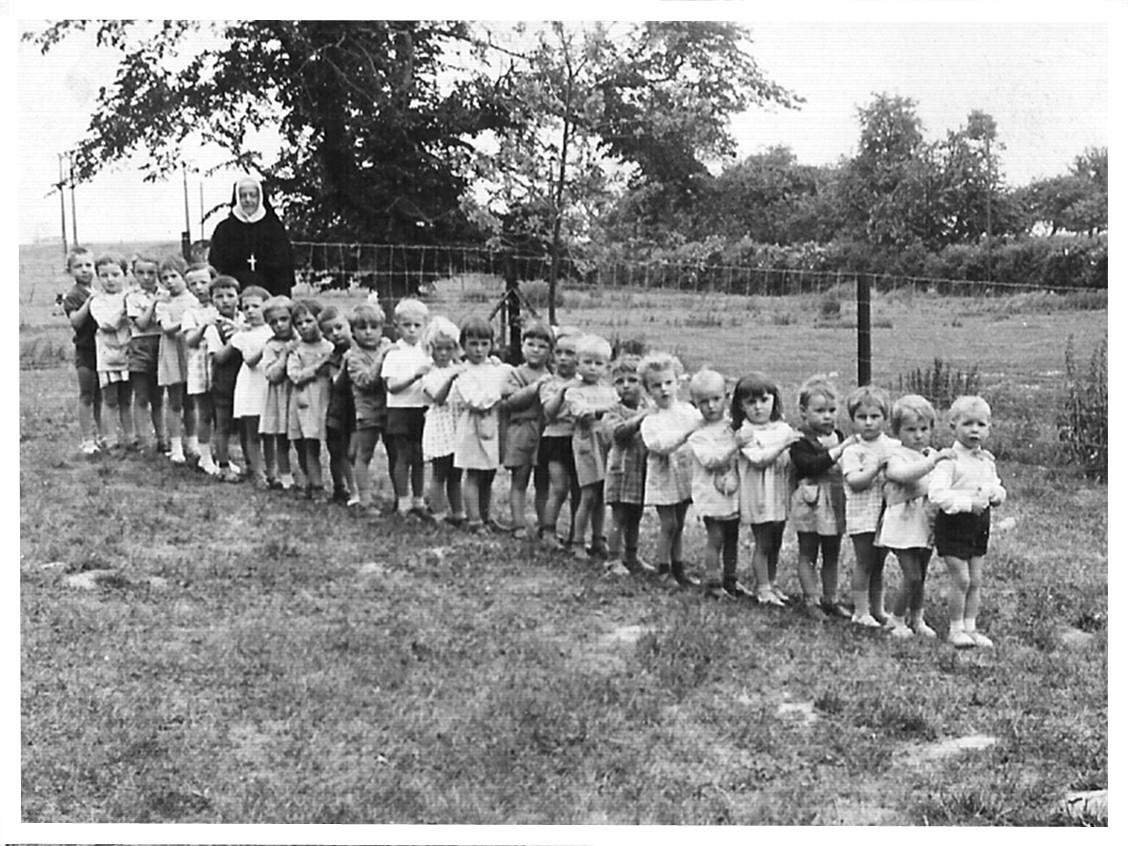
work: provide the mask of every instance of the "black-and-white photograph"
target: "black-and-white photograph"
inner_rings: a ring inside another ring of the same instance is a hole
[[[3,821],[22,842],[41,842],[40,824],[328,824],[473,827],[428,842],[519,842],[525,826],[1082,826],[1108,827],[1108,502],[1109,148],[1125,4],[908,3],[903,6],[673,2],[546,9],[578,20],[519,20],[497,7],[365,9],[420,18],[350,19],[351,8],[249,8],[301,19],[220,20],[231,9],[178,7],[172,20],[54,16],[53,4],[9,4],[14,96],[12,230],[18,243],[19,579],[9,630],[12,753]],[[559,828],[550,842],[610,842],[617,829]]]

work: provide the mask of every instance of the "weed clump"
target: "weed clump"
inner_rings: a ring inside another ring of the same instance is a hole
[[[1108,398],[1107,375],[1107,344],[1103,338],[1091,356],[1089,370],[1082,372],[1075,358],[1074,339],[1072,334],[1068,339],[1065,355],[1066,377],[1066,394],[1064,407],[1057,420],[1059,436],[1071,460],[1081,466],[1088,475],[1104,480],[1108,473]]]
[[[924,370],[917,368],[898,378],[897,387],[900,393],[914,393],[926,397],[936,408],[946,408],[959,396],[980,394],[980,377],[975,365],[967,372],[955,370],[940,357],[935,357],[932,369]]]

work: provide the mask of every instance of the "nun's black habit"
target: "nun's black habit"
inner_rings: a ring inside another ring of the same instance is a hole
[[[290,241],[284,226],[271,206],[259,180],[245,176],[234,185],[230,215],[216,226],[210,243],[209,262],[219,273],[235,277],[244,288],[250,285],[262,286],[273,295],[290,295],[294,284],[294,265]],[[258,202],[253,205],[250,201],[251,193],[247,191],[240,198],[240,189],[253,187],[257,190]]]

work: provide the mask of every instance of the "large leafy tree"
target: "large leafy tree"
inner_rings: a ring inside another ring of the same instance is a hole
[[[509,115],[497,106],[496,91],[477,74],[452,75],[444,63],[449,47],[470,42],[467,25],[459,22],[365,21],[165,21],[160,23],[63,21],[30,36],[44,52],[75,31],[93,29],[98,45],[121,52],[116,80],[102,89],[86,135],[76,150],[77,175],[85,178],[139,150],[147,154],[147,178],[159,178],[181,165],[195,145],[212,144],[227,152],[229,164],[260,172],[281,189],[286,220],[295,236],[331,240],[384,240],[409,244],[466,240],[473,232],[459,202],[467,187],[471,140],[483,130],[508,126]],[[269,157],[258,141],[258,132],[268,128],[278,133],[278,157]]]

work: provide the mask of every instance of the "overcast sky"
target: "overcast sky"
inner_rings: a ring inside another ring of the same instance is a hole
[[[687,17],[741,19],[753,29],[754,55],[768,77],[807,98],[801,110],[756,109],[734,120],[733,128],[743,156],[779,143],[793,148],[802,163],[823,164],[853,153],[858,137],[857,109],[881,91],[913,98],[931,139],[961,126],[971,109],[987,110],[997,121],[1005,179],[1014,186],[1065,171],[1086,146],[1109,146],[1110,21],[1114,4],[1082,1],[1068,4],[908,3],[773,4],[735,3],[568,4],[573,18],[598,14],[603,18]],[[95,49],[90,38],[73,38],[43,56],[29,44],[16,46],[18,155],[5,158],[17,166],[18,240],[59,235],[60,215],[58,196],[47,196],[58,175],[58,154],[82,136],[99,87],[112,81],[115,53]],[[185,224],[184,194],[180,176],[167,183],[143,184],[134,167],[120,164],[76,191],[78,235],[81,241],[177,239]],[[16,3],[11,9],[20,29],[38,27],[41,16],[144,16],[151,8],[82,7]],[[411,7],[421,18],[474,12],[478,19],[504,18],[505,12],[489,5],[431,6],[422,2]],[[232,178],[227,174],[202,182],[204,209],[228,201]],[[200,237],[201,179],[190,172],[188,193],[192,238]],[[181,16],[223,15],[208,3],[178,8]],[[207,167],[220,159],[196,149],[185,153],[191,164]],[[273,4],[266,12],[275,18],[285,13],[285,7]],[[215,215],[204,229],[207,236],[220,217]]]

